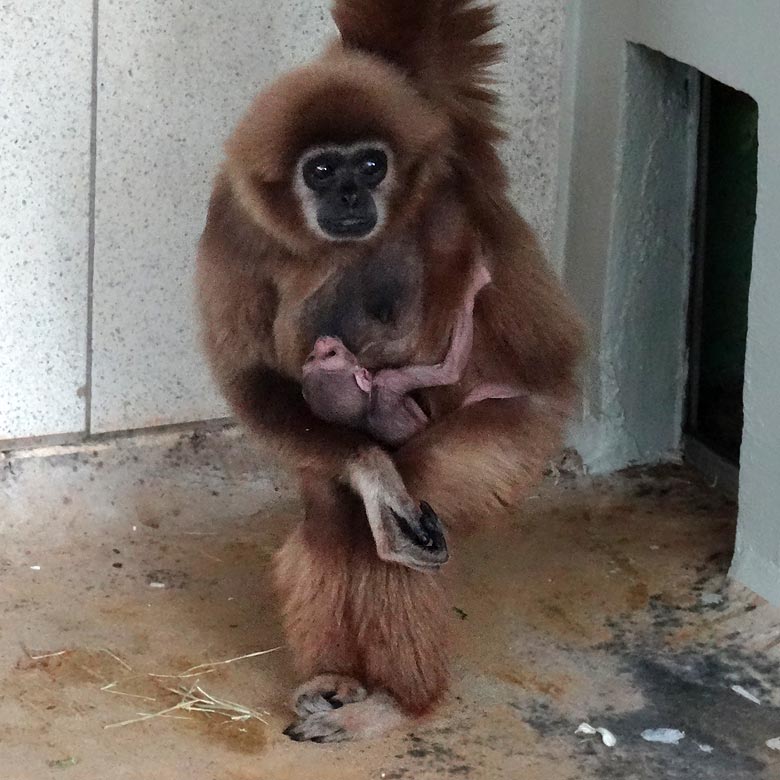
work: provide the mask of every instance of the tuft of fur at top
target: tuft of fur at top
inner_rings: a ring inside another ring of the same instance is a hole
[[[490,33],[498,26],[495,5],[471,0],[335,0],[331,11],[345,48],[358,50],[375,55],[403,71],[425,97],[445,110],[453,124],[457,142],[457,156],[473,173],[488,174],[499,187],[506,182],[503,168],[495,155],[494,144],[505,137],[497,107],[499,101],[492,69],[502,58],[504,47],[491,39]]]

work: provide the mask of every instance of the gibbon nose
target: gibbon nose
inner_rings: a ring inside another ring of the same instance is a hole
[[[351,188],[346,189],[342,189],[340,193],[340,198],[343,205],[353,208],[357,203],[359,195],[358,190]]]
[[[322,337],[317,340],[313,351],[314,356],[318,359],[333,357],[339,353],[341,345],[340,341],[338,339],[326,337]]]

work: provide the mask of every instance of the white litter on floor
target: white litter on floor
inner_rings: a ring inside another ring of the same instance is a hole
[[[766,746],[772,750],[780,751],[780,737],[771,739],[766,742]]]
[[[603,743],[608,747],[613,747],[617,744],[617,740],[614,734],[606,728],[596,728],[587,723],[581,723],[574,734],[581,735],[600,735]]]
[[[677,745],[681,740],[685,738],[685,732],[669,728],[660,728],[656,729],[647,729],[641,733],[641,738],[648,742]]]
[[[731,686],[731,690],[739,695],[755,704],[760,705],[761,701],[753,694],[748,691],[743,687],[738,685]]]
[[[709,754],[711,753],[715,750],[712,746],[704,744],[697,744],[700,751]]]

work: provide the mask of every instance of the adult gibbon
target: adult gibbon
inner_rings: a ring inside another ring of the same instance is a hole
[[[461,532],[489,524],[527,493],[556,449],[577,390],[575,373],[582,342],[581,327],[528,226],[507,200],[507,178],[494,146],[501,137],[488,68],[500,57],[500,46],[484,39],[495,26],[493,7],[457,0],[336,0],[332,13],[342,37],[312,63],[280,78],[259,95],[226,144],[226,163],[217,177],[198,254],[198,284],[206,350],[219,385],[239,418],[299,476],[306,516],[277,555],[275,570],[289,644],[304,682],[293,700],[298,719],[285,732],[295,740],[334,741],[376,734],[433,708],[448,685],[448,626],[453,616],[440,570],[419,542],[431,522],[431,506],[454,540]],[[301,393],[301,368],[319,336],[336,336],[367,370],[438,362],[443,358],[478,258],[486,264],[492,280],[475,301],[473,346],[466,370],[458,384],[419,391],[414,397],[431,422],[397,450],[388,450],[362,431],[322,421],[311,413]],[[487,384],[524,388],[522,396],[463,403],[474,389]]]

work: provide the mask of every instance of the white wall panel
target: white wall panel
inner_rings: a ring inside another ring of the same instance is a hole
[[[82,431],[85,423],[84,387],[86,371],[92,22],[92,0],[29,0],[0,4],[0,298],[0,440],[14,439]]]
[[[557,182],[559,162],[559,126],[562,79],[562,47],[565,23],[564,0],[498,0],[498,10],[502,25],[496,37],[506,44],[505,61],[496,70],[499,81],[498,87],[504,100],[503,113],[510,136],[503,148],[503,157],[509,169],[511,194],[521,212],[539,234],[546,248],[551,246],[558,193]]]

